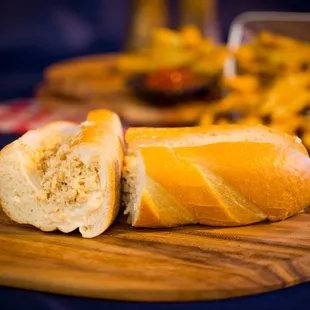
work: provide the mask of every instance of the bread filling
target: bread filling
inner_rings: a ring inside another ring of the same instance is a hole
[[[47,208],[47,213],[53,215],[53,221],[70,222],[77,220],[81,221],[81,215],[84,215],[90,211],[95,210],[100,207],[100,202],[103,198],[103,191],[101,190],[99,174],[99,160],[92,160],[87,166],[72,150],[71,145],[73,140],[73,136],[67,136],[61,141],[55,139],[54,143],[49,143],[49,147],[42,148],[38,166],[40,178],[40,186],[41,190],[37,195],[37,200]]]
[[[144,165],[141,157],[138,156],[138,154],[132,154],[125,156],[124,160],[123,171],[123,182],[122,186],[123,190],[123,194],[122,196],[123,200],[122,202],[126,207],[124,213],[126,215],[128,214],[127,222],[130,224],[134,223],[138,215],[139,208],[145,182],[146,177],[145,172]]]

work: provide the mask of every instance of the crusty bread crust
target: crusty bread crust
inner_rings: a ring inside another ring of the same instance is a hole
[[[98,110],[90,113],[86,122],[80,125],[68,122],[55,122],[37,130],[29,131],[19,139],[4,148],[0,153],[0,197],[3,210],[14,221],[23,224],[30,224],[44,231],[60,230],[67,233],[79,228],[83,237],[90,238],[99,235],[111,225],[119,209],[119,198],[121,175],[121,169],[123,158],[123,148],[121,123],[117,115],[109,111]],[[77,215],[70,209],[60,212],[56,205],[56,211],[52,210],[50,205],[38,198],[38,193],[42,192],[41,177],[38,173],[38,164],[34,158],[34,154],[39,151],[51,142],[57,131],[60,136],[67,134],[74,135],[68,151],[88,166],[95,158],[99,165],[99,177],[102,195],[102,203],[98,198],[89,206],[85,201],[85,208],[78,211]],[[74,214],[73,219],[69,218],[69,214]],[[53,220],[56,214],[58,219]]]
[[[304,147],[299,141],[293,137],[270,130],[262,126],[255,127],[235,126],[216,126],[208,128],[154,129],[142,128],[130,129],[126,136],[126,141],[129,145],[130,156],[138,155],[141,159],[140,164],[145,172],[143,185],[137,176],[136,181],[142,189],[140,196],[135,205],[130,207],[130,221],[133,226],[146,227],[169,227],[193,223],[199,223],[212,226],[237,226],[260,222],[266,220],[275,221],[282,220],[298,213],[310,204],[310,160]]]
[[[88,123],[87,127],[83,128],[81,133],[76,140],[76,147],[86,144],[93,144],[100,146],[99,149],[100,155],[105,157],[105,164],[107,172],[107,177],[106,184],[104,191],[109,195],[108,204],[99,209],[94,211],[86,217],[86,222],[89,224],[85,227],[80,227],[80,231],[84,237],[88,237],[89,238],[100,234],[106,230],[113,222],[118,213],[120,205],[120,195],[121,173],[123,158],[123,148],[122,137],[117,133],[122,131],[111,127],[112,131],[107,131],[107,127],[97,119],[97,123]]]
[[[201,126],[193,127],[158,128],[144,127],[135,127],[129,128],[126,132],[125,139],[131,149],[144,145],[151,146],[157,145],[178,146],[197,146],[224,140],[231,141],[233,142],[248,139],[249,141],[266,142],[268,141],[276,144],[285,143],[290,145],[290,147],[295,148],[306,154],[308,154],[307,150],[299,138],[267,127],[262,125],[251,126],[243,125],[210,125],[212,126],[199,127]]]

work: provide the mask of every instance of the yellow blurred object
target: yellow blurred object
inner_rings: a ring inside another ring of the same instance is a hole
[[[184,27],[181,32],[182,40],[186,46],[192,47],[196,47],[197,46],[203,42],[203,39],[200,32],[196,27],[192,26],[186,26],[188,27]]]
[[[191,52],[187,51],[181,49],[176,52],[172,50],[165,50],[165,49],[160,52],[153,50],[150,54],[152,61],[154,70],[159,70],[169,68],[169,69],[180,68],[184,67],[189,66],[194,59],[195,59],[195,55]]]
[[[203,51],[204,50],[200,51],[199,50],[200,54],[197,58],[197,61],[196,61],[192,63],[190,68],[194,72],[198,74],[210,76],[216,76],[221,74],[223,66],[224,63],[229,54],[227,49],[224,47],[214,46],[209,52]]]
[[[227,78],[223,80],[223,85],[227,88],[231,90],[233,90],[241,92],[253,92],[258,90],[259,88],[259,82],[257,78],[253,76],[249,75],[244,75],[242,76],[238,76],[231,78]]]
[[[207,107],[201,117],[200,124],[204,126],[213,124],[234,123],[251,125],[262,124],[290,134],[297,135],[301,138],[310,151],[310,73],[298,73],[276,79],[272,87],[265,89],[258,89],[239,82],[242,81],[239,77],[233,83],[233,80],[229,81],[235,90],[219,101],[213,104],[212,107]]]
[[[280,118],[286,115],[289,116],[299,112],[310,100],[310,90],[307,86],[309,85],[310,81],[310,77],[309,73],[300,73],[296,74],[293,74],[286,77],[280,78],[276,80],[274,84],[270,89],[266,90],[264,102],[263,100],[260,110],[262,114],[272,113],[274,118]]]
[[[288,74],[301,72],[307,70],[310,65],[310,44],[290,38],[267,32],[262,32],[252,41],[241,46],[235,53],[236,59],[238,64],[238,68],[242,74],[252,74],[258,76],[264,83],[266,78],[271,79]]]
[[[227,96],[221,100],[206,108],[200,119],[201,125],[206,125],[222,123],[255,124],[260,123],[268,126],[300,137],[310,151],[310,44],[290,38],[267,32],[261,32],[254,40],[241,46],[235,53],[239,75],[228,79],[223,79],[222,84],[229,92]]]
[[[195,28],[204,36],[211,38],[213,40],[218,41],[219,39],[218,14],[218,0],[178,0],[179,7],[179,24],[180,28],[186,27],[190,27]]]
[[[150,62],[146,57],[140,54],[124,54],[122,55],[116,59],[116,66],[122,73],[126,75],[136,74],[150,72],[154,70],[154,62]]]
[[[164,28],[158,28],[153,31],[151,38],[152,38],[151,43],[151,47],[154,48],[168,49],[172,49],[176,48],[177,49],[182,47],[183,43],[181,35],[176,31],[170,29]]]
[[[140,51],[130,54],[120,55],[117,65],[118,70],[121,72],[136,74],[146,73],[162,69],[170,69],[187,68],[198,74],[205,75],[209,77],[214,77],[220,74],[225,60],[228,55],[228,49],[224,46],[218,44],[207,38],[203,38],[198,28],[193,26],[187,26],[178,31],[160,27],[153,30],[150,44],[142,52]]]
[[[128,51],[135,51],[139,50],[147,45],[149,45],[154,29],[166,27],[168,22],[168,11],[167,4],[166,0],[132,0],[132,10],[130,15],[131,17],[127,42],[126,46]]]
[[[304,145],[309,147],[310,145],[310,132],[306,132],[303,136],[302,140],[304,144]]]

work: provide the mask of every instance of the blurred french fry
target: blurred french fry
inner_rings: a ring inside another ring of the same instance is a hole
[[[152,62],[153,62],[156,69],[172,68],[178,68],[183,67],[188,65],[192,62],[195,57],[195,54],[189,51],[185,50],[179,50],[177,51],[164,49],[160,51],[152,51],[151,56]]]
[[[212,78],[216,77],[221,71],[225,60],[228,55],[227,48],[211,41],[207,38],[203,38],[198,28],[193,26],[186,26],[179,31],[163,28],[156,28],[151,35],[151,44],[142,52],[137,52],[133,54],[120,56],[116,65],[119,71],[128,74],[137,74],[146,73],[167,68],[171,69],[178,68],[182,68],[186,67],[196,73]]]
[[[159,48],[162,49],[177,49],[182,47],[183,43],[182,38],[179,32],[170,29],[162,28],[156,28],[152,34],[152,38],[151,47],[155,49]]]
[[[223,86],[232,91],[245,92],[250,92],[257,91],[259,87],[259,83],[257,78],[255,76],[249,75],[244,75],[242,76],[238,76],[231,78],[224,78],[223,81]]]
[[[144,50],[137,53],[133,53],[123,54],[118,57],[115,64],[117,69],[122,73],[126,75],[128,74],[131,75],[150,72],[154,70],[155,66],[155,64],[149,60],[149,56],[150,52],[149,50]]]
[[[235,52],[235,54],[239,68],[242,74],[246,74],[267,75],[275,78],[279,76],[304,71],[310,64],[310,44],[296,40],[292,38],[285,37],[267,32],[261,32],[254,41],[245,44]]]
[[[203,44],[203,39],[200,32],[197,27],[191,26],[186,26],[188,27],[184,27],[181,31],[181,35],[183,43],[186,46],[192,47],[196,47],[201,44]]]

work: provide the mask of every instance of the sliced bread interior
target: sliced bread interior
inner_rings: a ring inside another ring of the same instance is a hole
[[[30,131],[3,149],[0,155],[0,190],[1,204],[4,212],[16,222],[33,225],[44,231],[52,231],[57,229],[63,232],[70,232],[78,228],[83,236],[89,238],[96,236],[106,230],[113,221],[119,209],[120,186],[122,159],[122,143],[119,134],[108,130],[104,122],[96,122],[88,121],[81,125],[65,122],[55,122],[37,130]]]

